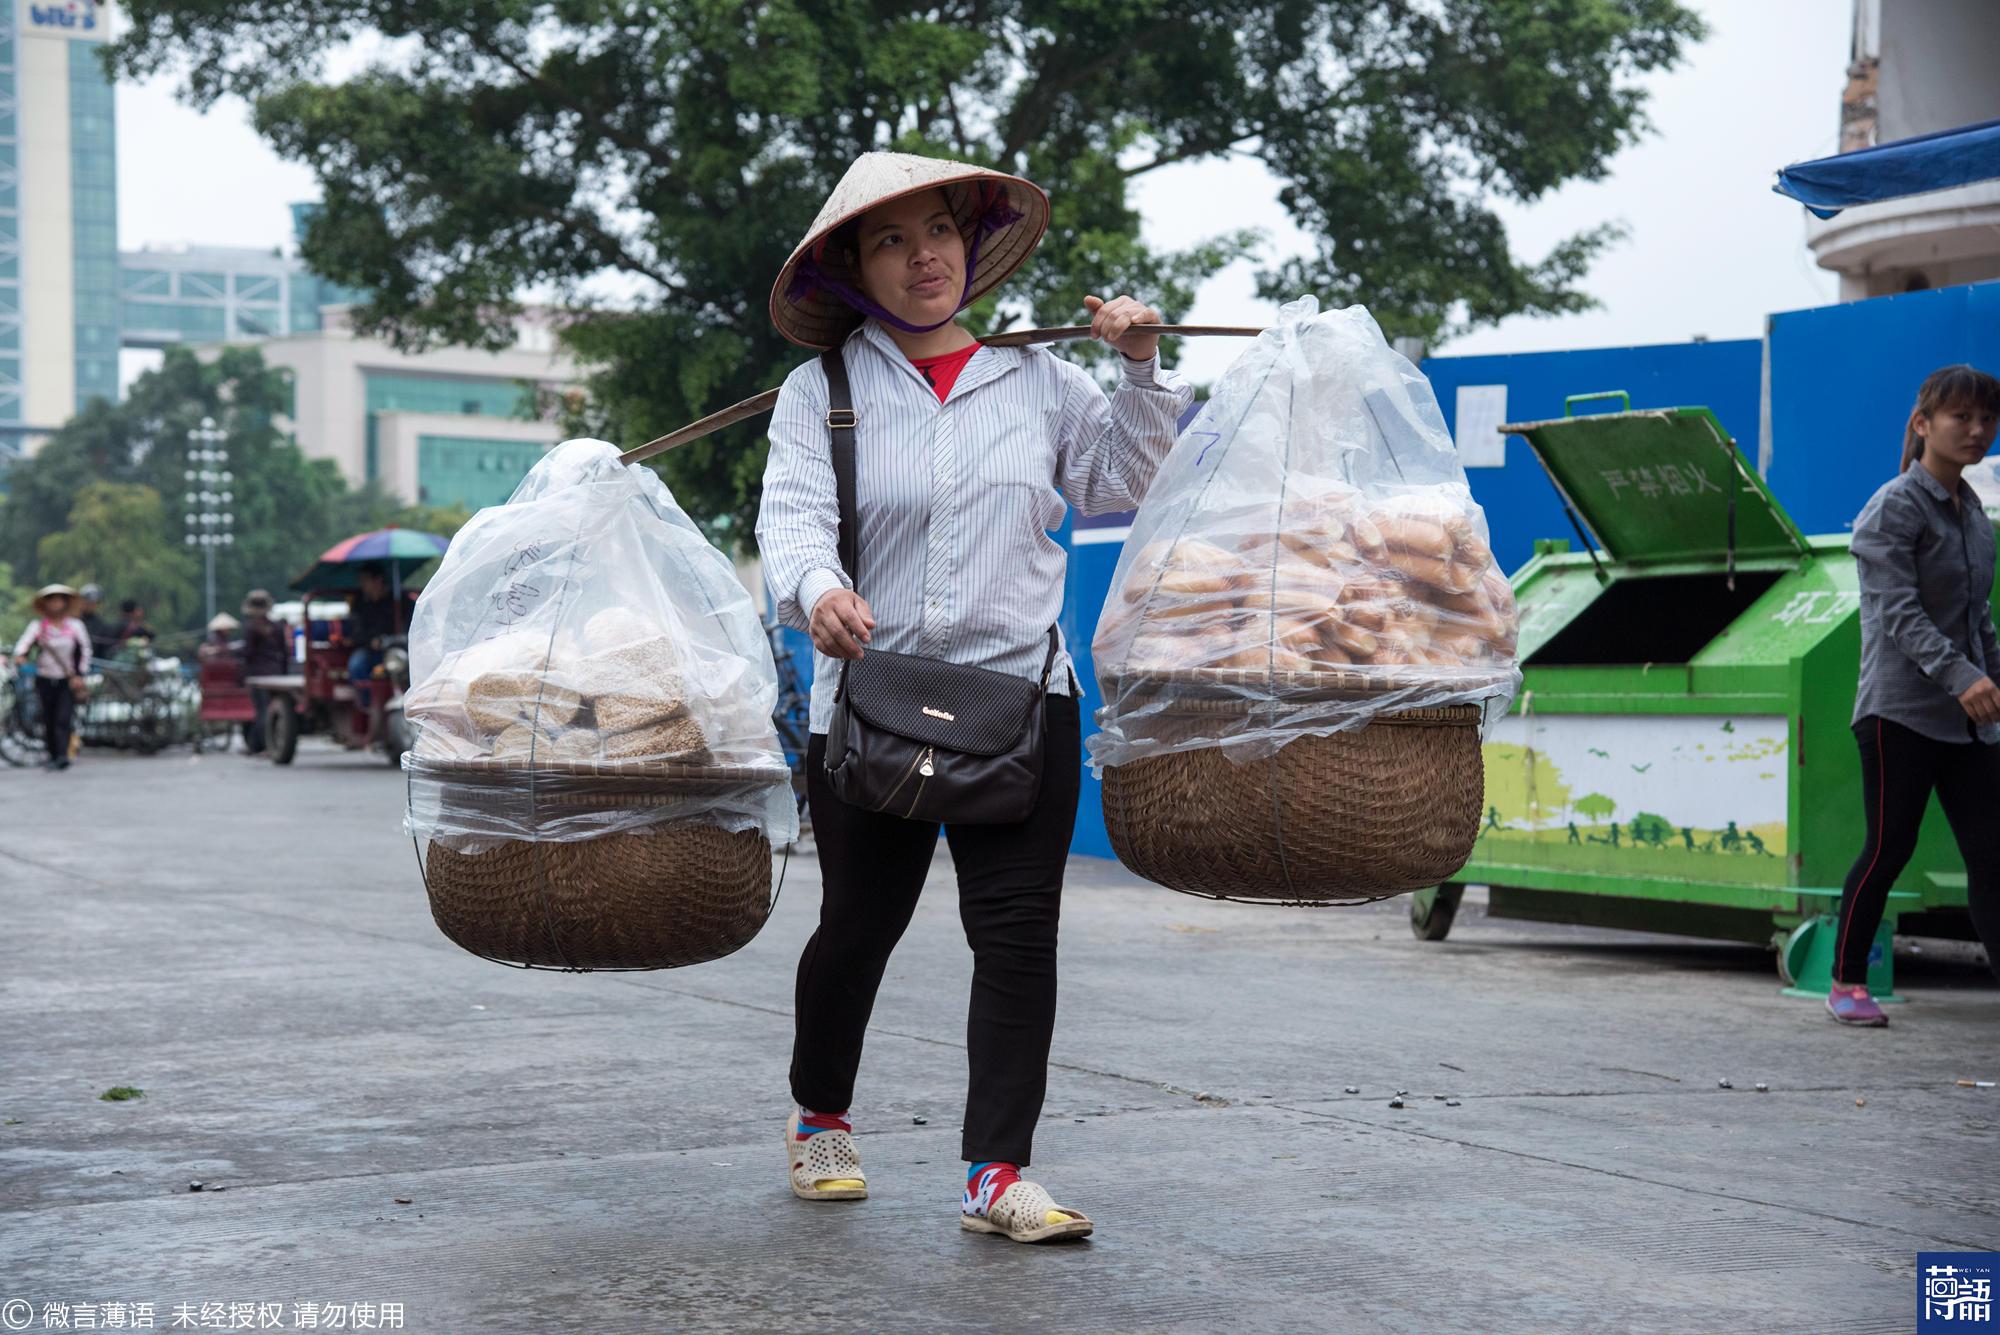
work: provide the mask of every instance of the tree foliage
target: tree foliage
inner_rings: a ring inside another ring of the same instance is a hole
[[[873,0],[684,0],[659,7],[590,0],[129,0],[129,28],[110,55],[123,74],[179,70],[197,104],[231,92],[249,99],[261,134],[318,176],[326,204],[307,230],[305,256],[325,277],[372,292],[359,321],[402,342],[501,342],[523,291],[551,292],[580,310],[568,341],[597,371],[584,427],[630,445],[775,384],[802,355],[770,330],[764,311],[771,280],[842,170],[859,151],[892,147],[950,155],[1026,174],[1053,193],[1054,222],[1039,255],[1004,297],[973,313],[985,332],[1018,320],[1073,322],[1086,292],[1128,291],[1180,314],[1200,281],[1251,248],[1254,238],[1234,232],[1178,253],[1142,241],[1131,182],[1169,164],[1226,154],[1255,155],[1280,178],[1284,204],[1316,240],[1315,253],[1262,275],[1266,294],[1367,302],[1390,333],[1447,334],[1522,313],[1574,311],[1590,301],[1577,284],[1613,230],[1587,230],[1533,262],[1514,257],[1493,200],[1534,200],[1565,181],[1603,176],[1610,157],[1644,129],[1639,75],[1673,65],[1703,28],[1676,0],[1317,0],[950,0],[916,7]],[[662,466],[692,512],[747,533],[764,451],[754,422],[668,458]],[[328,53],[371,31],[390,38],[382,58],[341,82],[324,78]],[[608,274],[623,286],[617,311],[592,300]]]
[[[17,582],[12,567],[0,561],[0,655],[9,654],[33,614],[32,599],[35,587]]]
[[[1607,795],[1593,792],[1575,801],[1572,810],[1588,819],[1607,819],[1616,813],[1619,804]]]
[[[41,570],[66,572],[60,580],[73,586],[94,582],[115,589],[117,599],[133,598],[146,607],[155,627],[183,626],[198,622],[202,616],[200,572],[196,559],[184,546],[169,537],[163,500],[154,488],[138,483],[92,482],[78,493],[64,529],[45,536],[38,545]]]
[[[211,417],[225,433],[235,542],[217,552],[218,608],[230,609],[254,586],[280,592],[329,545],[356,532],[393,524],[451,535],[469,518],[462,508],[411,507],[372,488],[351,491],[331,460],[308,460],[274,420],[290,406],[286,374],[266,366],[255,348],[230,348],[208,363],[181,349],[169,349],[160,367],[141,376],[118,406],[95,401],[8,474],[8,495],[0,510],[0,563],[43,582],[99,583],[112,610],[127,596],[143,601],[160,631],[198,626],[203,610],[203,569],[198,550],[185,545],[189,434]]]

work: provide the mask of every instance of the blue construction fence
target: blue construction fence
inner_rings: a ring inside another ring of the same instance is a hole
[[[1958,362],[2000,370],[2000,282],[1937,289],[1770,316],[1762,339],[1425,359],[1422,364],[1465,460],[1472,492],[1486,512],[1497,560],[1511,572],[1527,562],[1537,538],[1575,537],[1551,485],[1523,440],[1486,431],[1487,424],[1561,418],[1567,396],[1622,389],[1636,408],[1704,405],[1711,409],[1804,532],[1843,533],[1872,493],[1896,470],[1906,420],[1921,379],[1940,366]],[[1062,629],[1085,685],[1085,733],[1100,701],[1088,646],[1119,556],[1129,515],[1068,521],[1057,536],[1071,550]],[[1102,818],[1101,787],[1085,770],[1073,852],[1111,857]],[[792,631],[799,661],[810,666],[809,644]],[[1461,408],[1478,438],[1460,436]]]

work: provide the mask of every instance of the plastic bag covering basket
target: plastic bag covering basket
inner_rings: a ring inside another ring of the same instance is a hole
[[[1226,748],[1208,747],[1129,761],[1103,770],[1103,812],[1114,853],[1131,871],[1169,888],[1197,895],[1272,903],[1318,905],[1363,902],[1437,885],[1464,866],[1477,836],[1484,794],[1479,706],[1465,705],[1411,709],[1375,715],[1366,726],[1323,735],[1301,734],[1268,754],[1232,758]],[[1193,732],[1215,727],[1214,713],[1244,709],[1239,682],[1199,682],[1194,678],[1253,675],[1245,672],[1180,673],[1153,684],[1174,697],[1174,710]],[[1268,688],[1281,697],[1367,692],[1374,674],[1302,673],[1266,678]],[[1203,685],[1221,688],[1205,697]]]
[[[772,784],[789,784],[788,770],[768,767],[546,762],[531,770],[515,762],[412,766],[447,787],[463,821],[484,806],[500,828],[522,828],[524,804],[550,809],[658,810],[663,821],[583,841],[543,842],[502,838],[467,852],[433,840],[423,854],[424,877],[433,919],[446,937],[473,953],[504,964],[571,970],[638,970],[680,967],[725,957],[749,942],[761,928],[771,908],[771,844],[761,828],[728,830],[705,819],[673,819],[674,808],[757,792]]]
[[[484,509],[459,531],[414,608],[408,644],[412,684],[403,706],[414,739],[402,762],[408,780],[406,815],[436,923],[450,940],[492,961],[562,970],[654,969],[689,965],[731,954],[751,939],[770,913],[771,851],[797,838],[797,807],[772,718],[778,694],[776,668],[760,615],[731,562],[681,509],[657,473],[624,463],[609,442],[576,439],[547,452],[504,505]]]

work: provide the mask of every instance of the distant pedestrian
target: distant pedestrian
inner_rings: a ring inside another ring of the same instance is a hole
[[[100,608],[102,597],[100,586],[94,583],[87,583],[80,588],[76,615],[85,627],[90,639],[93,657],[109,657],[115,650],[118,629],[102,615]]]
[[[71,762],[69,745],[75,706],[84,693],[84,678],[91,665],[90,637],[82,622],[69,614],[76,591],[67,585],[50,584],[37,593],[34,603],[37,618],[29,624],[14,649],[15,665],[33,663],[37,697],[40,708],[48,757],[43,767],[54,772],[68,768]]]
[[[225,612],[214,616],[207,625],[205,638],[197,649],[197,658],[202,661],[234,657],[238,648],[231,638],[240,625],[236,618]]]
[[[391,595],[387,572],[381,564],[372,562],[361,567],[357,575],[358,596],[350,599],[348,630],[353,647],[348,664],[349,678],[359,700],[366,702],[367,726],[361,748],[371,747],[380,731],[388,684],[375,679],[384,661],[388,639],[403,632],[405,611]]]
[[[2000,649],[1990,608],[1996,556],[1994,528],[1962,472],[1985,459],[2000,424],[2000,379],[1961,364],[1939,370],[1923,381],[1906,429],[1901,473],[1877,491],[1852,527],[1861,598],[1861,669],[1853,722],[1862,761],[1865,842],[1844,886],[1828,1010],[1842,1024],[1881,1026],[1888,1020],[1866,989],[1868,959],[1890,891],[1913,853],[1930,796],[1935,790],[1966,865],[1968,906],[1993,968],[2000,975],[2000,823],[1992,807],[2000,786]]]
[[[129,643],[135,640],[148,644],[158,637],[147,621],[145,608],[135,599],[122,600],[120,607],[122,620],[115,637],[116,646],[121,650]]]
[[[261,754],[265,749],[264,714],[270,699],[270,691],[255,684],[255,679],[285,675],[291,668],[288,627],[271,618],[272,596],[264,589],[253,589],[242,603],[242,648],[245,680],[249,681],[254,714],[245,731],[246,746],[250,754]]]

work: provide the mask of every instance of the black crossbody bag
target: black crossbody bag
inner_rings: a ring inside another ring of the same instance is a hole
[[[1004,824],[1025,820],[1037,800],[1043,770],[1045,697],[1060,641],[1053,625],[1040,681],[915,655],[868,649],[861,659],[843,661],[826,748],[826,776],[835,794],[848,804],[908,819],[955,824]],[[821,354],[828,385],[828,424],[840,512],[839,553],[843,568],[858,590],[855,470],[855,414],[841,350],[836,348]]]

